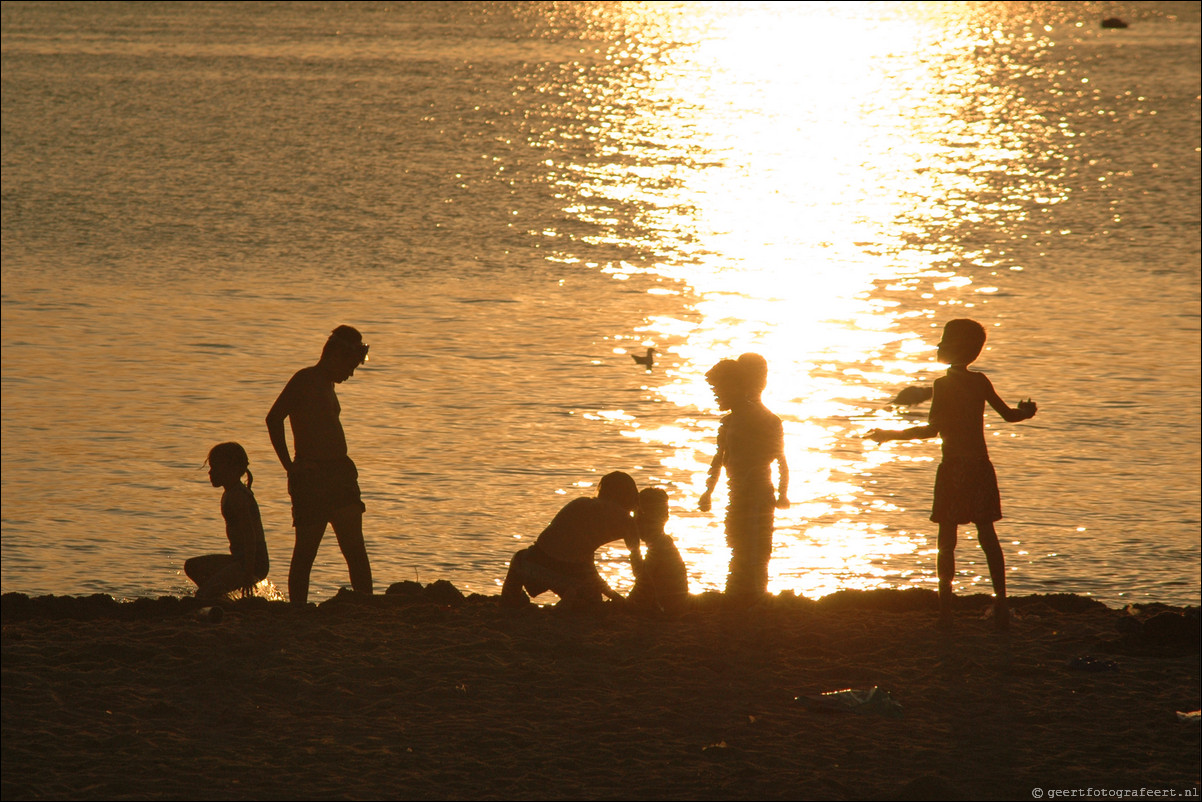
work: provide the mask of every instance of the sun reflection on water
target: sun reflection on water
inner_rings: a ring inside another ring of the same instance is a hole
[[[598,415],[662,454],[659,469],[674,487],[672,532],[690,566],[693,591],[722,588],[727,564],[720,489],[711,515],[695,511],[713,449],[719,417],[703,373],[717,360],[753,350],[768,358],[770,373],[764,403],[784,420],[792,507],[778,513],[770,587],[816,597],[840,589],[933,583],[932,532],[899,530],[893,519],[899,508],[877,493],[875,474],[908,462],[933,476],[931,451],[867,447],[860,438],[870,427],[911,425],[924,414],[889,409],[886,401],[903,385],[930,381],[943,369],[934,362],[932,326],[946,317],[970,314],[996,287],[978,287],[956,264],[967,255],[987,262],[987,249],[966,253],[963,243],[931,231],[997,224],[1032,197],[1049,204],[1060,199],[1042,177],[1019,165],[1028,161],[1016,126],[997,122],[1003,107],[1010,119],[1029,113],[988,74],[1016,68],[1004,54],[992,60],[975,56],[1014,37],[954,4],[622,4],[627,45],[607,57],[621,77],[584,90],[585,136],[595,139],[604,157],[589,166],[551,161],[569,215],[611,234],[614,209],[631,210],[646,235],[641,243],[595,234],[591,242],[636,246],[656,255],[649,266],[618,262],[601,267],[619,280],[647,271],[670,279],[692,301],[689,320],[651,315],[637,333],[638,345],[659,348],[665,377],[645,390],[675,414],[650,422],[618,410]],[[615,586],[629,586],[624,563],[615,556],[607,565]]]
[[[1041,419],[1013,428],[987,423],[1003,486],[1006,550],[1015,593],[1088,591],[1112,601],[1197,601],[1197,81],[1197,3],[1125,4],[1132,31],[1099,31],[1097,4],[984,2],[273,4],[264,13],[173,4],[151,21],[119,4],[5,6],[4,48],[5,584],[29,592],[179,593],[181,559],[211,543],[216,501],[196,464],[212,441],[246,438],[278,576],[292,547],[284,478],[265,440],[261,414],[292,369],[313,358],[307,338],[346,321],[369,331],[382,357],[338,392],[369,507],[369,547],[379,580],[449,577],[468,592],[499,586],[514,547],[544,527],[561,497],[594,492],[595,472],[623,468],[671,491],[674,533],[692,568],[694,591],[723,586],[722,492],[708,515],[695,510],[720,416],[702,376],[716,360],[754,349],[771,362],[767,404],[785,419],[794,506],[781,514],[772,586],[815,595],[836,587],[931,584],[933,527],[926,521],[937,443],[864,444],[864,430],[921,422],[927,407],[888,408],[895,392],[938,376],[933,345],[942,321],[969,314],[986,324],[1001,359],[982,358],[1006,399],[1035,395]],[[325,549],[313,582],[332,593],[347,578],[336,549]],[[965,543],[961,586],[978,591],[979,548]],[[1150,370],[1149,354],[1178,356],[1176,370]],[[629,360],[651,346],[658,352],[649,372]],[[629,580],[620,557],[610,567],[618,586]]]

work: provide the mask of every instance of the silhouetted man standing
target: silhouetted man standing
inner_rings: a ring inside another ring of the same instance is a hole
[[[266,422],[272,445],[287,474],[296,538],[288,579],[290,602],[301,605],[307,602],[311,567],[328,523],[332,525],[340,548],[348,564],[351,582],[356,594],[369,598],[373,591],[372,575],[362,532],[362,515],[365,510],[357,480],[357,469],[349,457],[344,432],[339,419],[340,406],[333,386],[351,377],[358,366],[366,361],[368,350],[358,329],[341,325],[332,332],[316,365],[300,370],[290,379],[267,415]],[[284,430],[284,418],[290,421],[296,456],[290,456]]]

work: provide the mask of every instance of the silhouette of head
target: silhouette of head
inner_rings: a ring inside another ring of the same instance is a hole
[[[639,492],[638,501],[638,516],[645,534],[650,526],[652,534],[657,529],[662,530],[662,526],[666,523],[669,517],[668,500],[668,495],[666,491],[657,487],[646,488]]]
[[[738,359],[737,363],[742,373],[745,384],[744,390],[750,397],[758,397],[766,387],[768,368],[766,359],[761,355],[751,352],[742,354]]]
[[[323,347],[321,360],[336,367],[336,375],[335,381],[340,382],[352,375],[357,366],[367,361],[369,346],[363,343],[361,333],[351,326],[341,325],[334,329]]]
[[[243,447],[238,442],[225,442],[212,447],[205,462],[210,466],[210,478],[215,487],[223,483],[217,480],[222,473],[228,471],[233,473],[234,478],[240,478],[244,472],[248,477],[248,486],[254,481],[248,467],[249,457]]]
[[[706,378],[721,409],[730,409],[737,400],[744,395],[744,387],[746,383],[743,377],[743,372],[734,360],[724,359],[715,364],[706,374]]]
[[[623,472],[618,471],[610,473],[601,478],[598,489],[598,498],[614,503],[630,513],[639,507],[639,495],[636,483],[631,476]]]
[[[978,359],[986,340],[986,332],[982,325],[972,319],[954,319],[945,324],[942,338],[938,346],[938,360],[951,365],[966,365]]]

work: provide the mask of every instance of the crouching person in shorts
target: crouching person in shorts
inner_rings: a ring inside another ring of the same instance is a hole
[[[373,591],[372,573],[363,537],[362,518],[365,508],[360,496],[357,468],[348,455],[335,386],[351,377],[358,366],[366,361],[368,349],[359,331],[349,326],[338,326],[328,338],[318,364],[298,371],[284,388],[266,417],[271,443],[288,476],[288,487],[292,502],[296,541],[289,571],[289,599],[294,604],[307,604],[311,568],[328,523],[332,525],[340,548],[346,560],[353,589],[359,598],[369,598]],[[283,420],[289,419],[296,456],[289,453]]]
[[[522,607],[529,603],[529,597],[552,591],[571,606],[600,603],[603,596],[621,602],[623,597],[608,586],[596,569],[593,555],[599,547],[616,540],[625,540],[636,576],[642,572],[642,561],[638,530],[632,514],[638,507],[639,499],[635,481],[627,473],[615,472],[602,477],[596,497],[577,498],[565,505],[531,546],[516,553],[511,561],[502,590],[502,606]]]

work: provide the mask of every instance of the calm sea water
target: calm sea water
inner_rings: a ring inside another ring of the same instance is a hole
[[[496,593],[511,552],[529,542],[569,497],[591,493],[599,475],[621,468],[672,493],[672,532],[689,562],[693,591],[721,587],[726,563],[720,515],[695,511],[718,420],[702,374],[718,359],[756,349],[770,360],[767,404],[785,419],[794,506],[779,517],[771,588],[818,596],[840,588],[934,586],[934,527],[927,519],[938,442],[870,444],[868,428],[913,425],[926,411],[894,412],[885,403],[900,388],[935,378],[934,345],[944,320],[971,315],[988,326],[991,343],[979,362],[1009,403],[1033,396],[1041,413],[1022,425],[987,420],[1006,518],[1000,523],[1013,593],[1086,593],[1114,605],[1137,601],[1200,603],[1199,10],[1198,3],[248,3],[4,3],[2,8],[3,590],[29,593],[147,595],[188,592],[182,560],[225,547],[216,491],[201,464],[212,444],[234,438],[248,447],[278,587],[284,587],[292,537],[284,474],[271,451],[262,418],[291,373],[315,361],[327,332],[342,322],[358,326],[372,346],[370,363],[338,390],[368,509],[365,526],[377,583],[448,578],[465,591]],[[983,556],[967,534],[958,553],[958,590],[987,593]],[[313,572],[317,599],[348,581],[331,535]],[[620,589],[631,582],[619,552],[608,553],[604,569]],[[659,351],[651,373],[629,359],[651,345]],[[1127,30],[1100,29],[1102,16],[1125,17]]]

